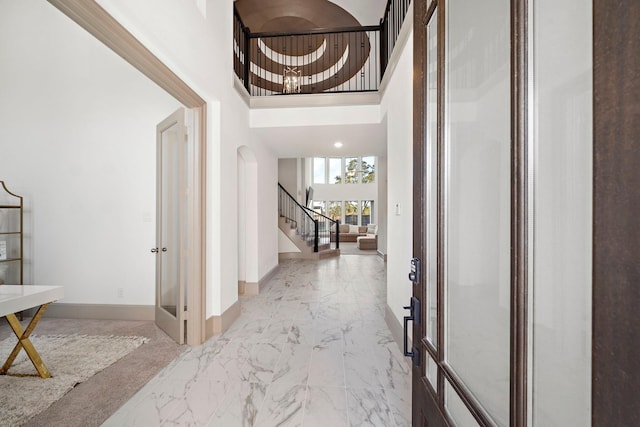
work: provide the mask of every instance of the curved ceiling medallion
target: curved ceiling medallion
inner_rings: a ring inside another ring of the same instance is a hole
[[[260,33],[265,35],[258,38],[252,38],[250,51],[251,65],[251,84],[273,93],[281,93],[283,89],[283,74],[287,67],[293,68],[300,72],[301,78],[300,93],[316,93],[333,89],[363,75],[362,70],[370,56],[371,46],[367,32],[339,32],[316,34],[301,34],[312,30],[316,31],[321,29],[334,31],[343,28],[361,27],[360,23],[344,9],[327,0],[236,0],[235,5],[245,25],[252,34]],[[263,33],[277,33],[300,34],[287,36],[271,36]]]

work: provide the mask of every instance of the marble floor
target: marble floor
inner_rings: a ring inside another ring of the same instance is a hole
[[[289,260],[281,262],[278,271],[257,296],[240,297],[242,316],[224,333],[199,346],[189,348],[162,371],[105,422],[104,426],[256,426],[260,427],[283,426],[366,426],[401,427],[410,425],[411,385],[409,366],[393,339],[384,319],[386,299],[386,265],[379,257],[348,255],[319,261]]]

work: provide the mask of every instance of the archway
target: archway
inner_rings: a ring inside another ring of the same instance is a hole
[[[258,294],[258,217],[259,213],[258,198],[258,178],[257,163],[254,153],[246,146],[242,146],[238,148],[237,163],[237,169],[238,195],[237,200],[238,218],[238,289],[240,294]]]

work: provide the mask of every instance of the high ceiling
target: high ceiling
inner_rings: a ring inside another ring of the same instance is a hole
[[[386,152],[386,123],[378,124],[337,125],[329,126],[310,126],[267,128],[255,129],[256,134],[275,155],[280,158],[324,156],[334,157],[367,155],[384,156]],[[333,145],[337,142],[341,142],[343,146],[338,148]]]
[[[361,25],[377,25],[382,17],[387,0],[336,0],[332,2],[327,0],[236,0],[235,4],[245,24],[253,32],[291,32],[318,29],[349,27]]]
[[[388,1],[384,0],[337,0],[333,2],[325,0],[236,0],[235,4],[244,23],[252,33],[263,32],[297,32],[315,29],[326,29],[373,25],[378,25]],[[326,156],[335,155],[386,155],[386,125],[382,123],[377,125],[322,126],[282,128],[256,129],[257,134],[278,157],[308,157],[316,155]],[[337,141],[341,141],[345,145],[341,150],[337,149],[332,145]]]

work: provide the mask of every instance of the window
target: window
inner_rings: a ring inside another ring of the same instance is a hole
[[[366,156],[362,157],[348,157],[346,158],[332,157],[327,158],[323,157],[313,157],[313,184],[340,184],[345,183],[349,184],[366,183],[375,183],[375,168],[376,156]]]
[[[342,158],[329,158],[329,173],[327,182],[330,184],[342,184]]]
[[[326,184],[326,174],[325,170],[326,158],[321,158],[315,157],[317,158],[313,158],[313,184]]]
[[[345,158],[345,183],[350,184],[354,184],[359,182],[358,178],[359,160],[356,156],[352,158]]]
[[[362,200],[361,203],[361,225],[367,225],[373,223],[375,223],[373,215],[374,207],[374,200]]]
[[[342,201],[331,201],[329,202],[328,211],[328,215],[331,219],[336,220],[341,220],[342,218]]]
[[[345,224],[358,225],[358,218],[359,214],[358,209],[358,201],[345,201]]]
[[[312,210],[317,213],[324,215],[326,215],[326,208],[325,201],[320,201],[314,200],[312,204]]]
[[[375,156],[368,156],[366,157],[362,157],[361,168],[362,177],[361,182],[364,183],[375,183]]]

